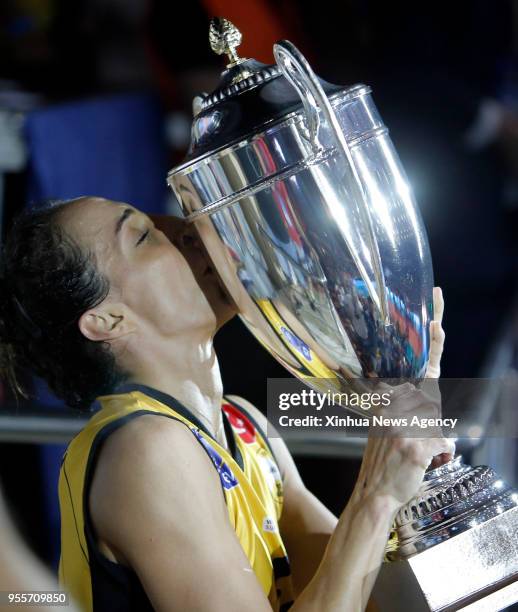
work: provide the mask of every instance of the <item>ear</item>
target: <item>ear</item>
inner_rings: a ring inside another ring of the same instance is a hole
[[[111,341],[133,332],[136,328],[136,325],[132,319],[130,310],[124,304],[110,303],[103,303],[96,307],[85,312],[80,318],[78,323],[81,333],[90,340],[95,341]]]

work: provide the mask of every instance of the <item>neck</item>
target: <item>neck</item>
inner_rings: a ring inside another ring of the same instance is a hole
[[[214,437],[225,444],[221,410],[223,387],[219,366],[213,344],[212,337],[204,330],[194,333],[176,335],[172,338],[156,338],[155,342],[149,333],[145,340],[135,338],[135,343],[139,348],[133,352],[132,363],[124,364],[132,374],[131,381],[149,386],[168,394],[176,399],[197,416]]]

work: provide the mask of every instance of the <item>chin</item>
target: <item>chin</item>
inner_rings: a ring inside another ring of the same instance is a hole
[[[220,289],[221,296],[217,301],[215,300],[211,305],[216,318],[216,331],[219,331],[224,325],[238,314],[238,309],[231,299]]]
[[[223,287],[221,282],[216,275],[210,275],[210,278],[205,278],[201,288],[213,312],[216,319],[216,332],[224,325],[238,314],[238,310],[236,305],[228,293]]]
[[[220,330],[223,326],[237,315],[237,310],[232,309],[228,309],[228,311],[224,313],[219,313],[215,316],[217,317],[216,332]]]

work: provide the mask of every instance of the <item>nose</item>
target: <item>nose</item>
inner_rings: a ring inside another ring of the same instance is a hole
[[[184,219],[178,217],[167,215],[149,215],[156,228],[164,233],[169,240],[178,248],[182,247],[181,239],[187,227],[187,225]]]
[[[180,243],[183,247],[196,249],[203,252],[203,247],[197,231],[193,225],[188,225],[186,224],[181,234],[180,239]]]
[[[205,250],[196,228],[193,224],[189,224],[182,218],[172,216],[160,215],[150,215],[151,219],[155,225],[155,227],[163,232],[174,246],[189,260],[193,258],[199,259],[200,257],[205,257]]]
[[[186,232],[182,234],[181,238],[181,242],[182,246],[187,247],[195,247],[199,246],[197,239],[188,232]]]

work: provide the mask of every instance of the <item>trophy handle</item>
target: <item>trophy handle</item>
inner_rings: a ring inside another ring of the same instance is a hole
[[[286,79],[296,90],[302,101],[309,130],[309,135],[315,154],[321,153],[323,149],[319,136],[322,116],[329,126],[336,143],[338,151],[345,158],[353,179],[350,187],[359,205],[359,210],[366,228],[369,247],[372,257],[373,271],[378,290],[373,285],[368,276],[364,267],[356,257],[356,253],[352,252],[373,302],[378,305],[383,322],[389,325],[389,319],[386,288],[380,255],[366,196],[349,146],[343,133],[336,115],[318,79],[306,59],[291,42],[284,40],[274,44],[273,50],[276,62]]]

